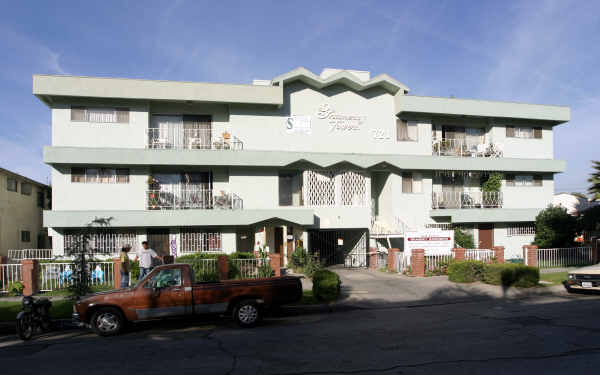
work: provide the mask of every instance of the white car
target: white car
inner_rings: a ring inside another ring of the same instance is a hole
[[[584,267],[569,272],[568,275],[567,286],[569,291],[584,290],[595,290],[600,291],[600,264]]]

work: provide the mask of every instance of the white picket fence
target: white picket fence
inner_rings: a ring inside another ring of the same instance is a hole
[[[21,264],[0,264],[0,293],[4,293],[8,292],[8,287],[13,283],[22,281]]]
[[[493,250],[489,249],[466,249],[465,254],[465,260],[475,260],[482,261],[487,263],[492,262],[495,256],[495,254]]]
[[[269,264],[269,258],[257,258],[253,259],[231,259],[232,266],[239,270],[239,279],[252,279],[260,277],[259,272],[259,267]]]
[[[73,284],[73,263],[68,262],[62,263],[40,263],[40,291],[51,291],[66,288]],[[114,287],[114,273],[113,262],[89,262],[90,278],[90,284],[93,286],[99,286]]]
[[[17,250],[13,249],[8,249],[8,258],[12,261],[26,259],[36,259],[41,260],[52,259],[52,249],[21,249]]]
[[[571,248],[560,248],[538,249],[537,262],[539,268],[552,268],[571,267],[589,265],[593,264],[593,251],[592,247],[573,247]]]

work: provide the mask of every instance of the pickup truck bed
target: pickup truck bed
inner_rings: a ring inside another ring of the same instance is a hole
[[[243,327],[250,327],[258,324],[266,308],[296,302],[303,296],[300,278],[288,276],[258,279],[230,280],[216,282],[194,283],[191,269],[188,264],[171,264],[157,267],[134,287],[114,291],[97,293],[83,298],[74,305],[74,319],[92,327],[98,334],[106,336],[117,334],[127,322],[200,314],[229,313]]]

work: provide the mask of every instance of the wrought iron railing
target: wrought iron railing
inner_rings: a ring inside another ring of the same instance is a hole
[[[453,208],[501,208],[503,205],[503,196],[502,192],[489,192],[478,191],[474,192],[432,192],[432,209]]]
[[[465,254],[465,259],[468,260],[475,260],[482,261],[487,263],[491,263],[494,259],[495,255],[494,251],[490,249],[466,249]]]
[[[571,248],[560,248],[538,249],[537,256],[537,264],[539,268],[550,268],[571,267],[589,265],[594,264],[593,247],[573,247]]]
[[[12,249],[8,249],[8,258],[11,260],[34,259],[52,259],[52,249],[17,249],[19,250]]]
[[[73,284],[73,277],[74,265],[70,262],[65,262],[57,263],[54,262],[50,263],[39,263],[40,291],[51,291],[66,288]],[[99,286],[114,287],[114,269],[113,262],[88,262],[90,282],[91,286]]]
[[[238,138],[226,132],[216,135],[212,129],[182,129],[175,127],[168,127],[164,128],[152,128],[146,129],[146,147],[152,149],[177,149],[234,150],[243,150],[244,146],[243,142]]]
[[[222,191],[216,191],[208,189],[190,189],[186,188],[162,186],[160,189],[150,190],[146,191],[146,209],[151,210],[176,209],[231,209],[235,210],[243,208],[243,202],[241,198],[234,193]]]
[[[448,156],[471,157],[503,157],[503,146],[498,143],[471,143],[464,139],[434,139],[432,142],[432,154],[436,156]]]
[[[16,282],[22,282],[22,264],[0,264],[0,293],[4,293],[8,292],[10,285]]]

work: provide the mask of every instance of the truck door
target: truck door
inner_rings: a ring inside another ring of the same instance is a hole
[[[184,287],[184,280],[181,268],[168,268],[152,272],[144,284],[137,288],[135,294],[135,302],[137,318],[140,320],[183,315],[191,313],[191,288]]]

